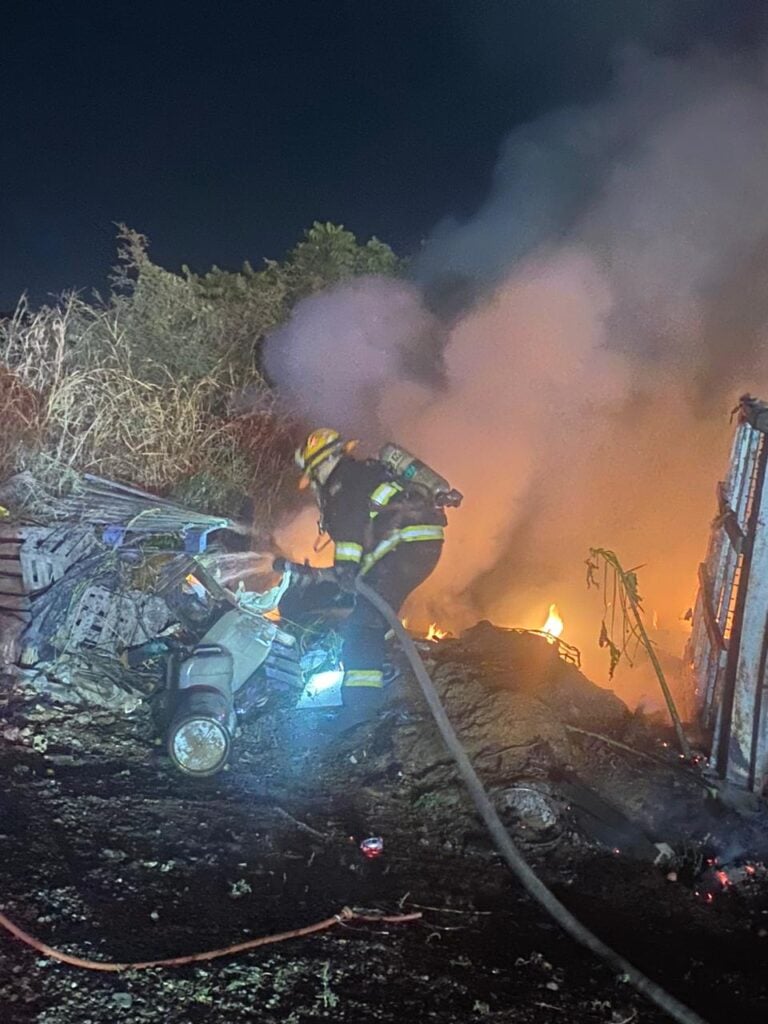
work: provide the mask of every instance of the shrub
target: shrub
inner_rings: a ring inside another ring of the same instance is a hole
[[[292,424],[278,413],[276,399],[259,368],[259,341],[288,315],[292,304],[303,296],[356,273],[396,272],[400,266],[390,249],[375,239],[360,247],[351,233],[331,225],[315,224],[282,264],[269,262],[258,272],[247,265],[239,274],[214,269],[201,277],[188,271],[175,275],[151,263],[145,237],[121,225],[114,289],[107,301],[86,302],[76,294],[64,295],[57,304],[32,311],[23,300],[12,318],[0,321],[0,399],[4,404],[5,447],[0,462],[0,473],[30,467],[50,488],[75,472],[90,472],[163,494],[171,493],[202,511],[237,514],[247,497],[263,525],[272,523],[288,498],[288,481],[292,481]]]

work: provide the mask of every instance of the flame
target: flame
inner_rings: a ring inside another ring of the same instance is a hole
[[[543,632],[548,634],[554,638],[560,637],[564,628],[564,624],[563,620],[560,616],[558,610],[557,605],[553,603],[549,608],[549,615],[542,629]]]
[[[430,625],[425,638],[430,641],[437,642],[446,637],[448,632],[439,627],[433,621]]]

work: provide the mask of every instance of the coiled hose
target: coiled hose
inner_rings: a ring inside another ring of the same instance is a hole
[[[577,919],[555,896],[532,870],[510,837],[452,726],[413,640],[402,625],[396,613],[378,593],[359,579],[355,590],[384,617],[393,630],[413,670],[445,744],[455,761],[475,805],[501,855],[526,890],[572,938],[598,956],[618,972],[624,975],[634,988],[680,1024],[707,1024],[701,1017],[663,989],[600,939]]]

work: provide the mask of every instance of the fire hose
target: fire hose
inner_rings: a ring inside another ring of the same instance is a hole
[[[414,643],[395,612],[379,594],[359,578],[355,583],[357,592],[375,608],[391,626],[412,668],[444,742],[455,762],[476,808],[503,858],[530,896],[540,904],[568,935],[595,954],[625,978],[640,993],[680,1024],[706,1024],[703,1018],[687,1007],[605,943],[576,918],[557,898],[531,868],[509,835],[462,745],[446,713],[439,696]]]
[[[330,929],[337,925],[352,923],[356,921],[376,923],[404,923],[421,919],[421,913],[412,913],[401,915],[363,914],[345,906],[339,913],[313,924],[275,934],[259,937],[221,948],[170,958],[133,962],[97,961],[72,955],[45,944],[17,925],[4,914],[0,912],[0,925],[22,942],[46,956],[67,965],[98,972],[111,973],[157,968],[168,968],[184,966],[194,963],[205,962]]]

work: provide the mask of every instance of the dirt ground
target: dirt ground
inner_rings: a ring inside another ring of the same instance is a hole
[[[162,754],[147,707],[125,717],[74,709],[19,690],[9,678],[0,685],[0,906],[14,921],[48,944],[86,958],[125,961],[177,956],[309,924],[349,906],[398,914],[421,909],[422,920],[402,925],[352,924],[198,966],[101,975],[52,962],[5,933],[0,933],[0,1019],[6,1024],[72,1024],[233,1022],[392,1021],[650,1024],[667,1020],[611,971],[573,943],[527,896],[494,852],[408,679],[402,679],[386,714],[351,740],[326,745],[318,739],[317,712],[286,712],[245,726],[229,770],[205,782],[180,777]],[[560,662],[543,641],[535,648],[482,631],[463,644],[438,645],[429,664],[449,711],[513,834],[558,897],[598,934],[713,1024],[764,1022],[768,1016],[768,890],[759,872],[743,885],[703,885],[696,857],[706,848],[733,859],[756,858],[767,827],[761,817],[745,823],[708,798],[704,787],[674,762],[652,764],[584,733],[594,731],[664,758],[661,735],[631,716],[615,698]],[[643,844],[664,839],[681,854],[677,879],[649,861]],[[618,812],[615,819],[579,796],[583,779]],[[384,838],[383,856],[366,861],[357,844],[373,835]],[[610,837],[623,827],[622,813],[640,826],[614,848]]]

